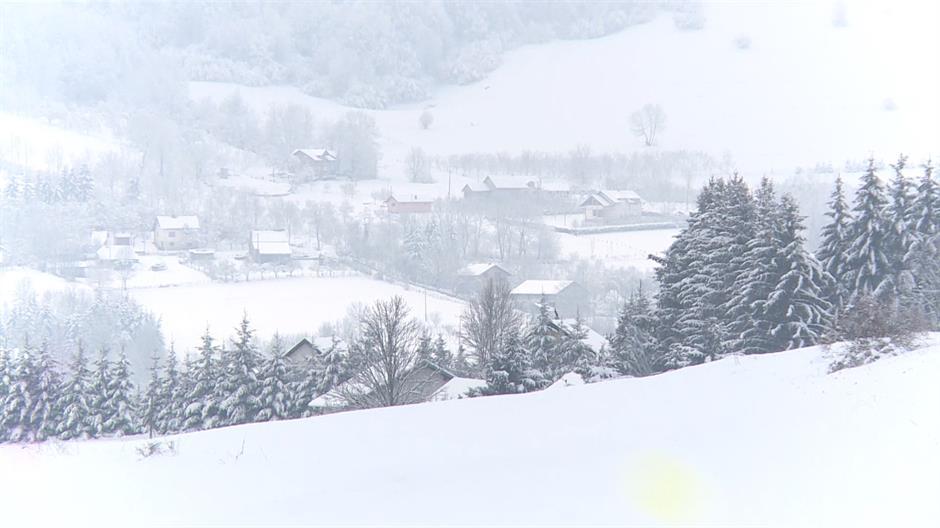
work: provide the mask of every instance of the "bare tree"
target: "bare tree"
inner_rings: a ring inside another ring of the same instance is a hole
[[[638,137],[642,138],[646,146],[654,146],[658,135],[665,127],[666,118],[665,113],[660,105],[648,103],[632,114],[630,119],[631,127],[631,131]]]
[[[489,280],[484,286],[478,295],[472,299],[461,317],[461,336],[474,355],[480,368],[485,369],[489,360],[503,345],[507,335],[521,324],[520,316],[516,311],[510,296],[509,285],[504,281]]]
[[[415,147],[410,150],[406,160],[406,174],[411,182],[423,183],[427,183],[431,181],[430,174],[430,163],[424,151],[419,147]]]
[[[416,369],[418,362],[417,348],[419,332],[418,324],[411,316],[403,297],[396,296],[386,301],[380,300],[363,312],[359,317],[360,337],[357,343],[358,353],[356,373],[338,392],[347,405],[356,408],[384,407],[421,402],[422,389],[429,380],[423,378],[420,369]]]

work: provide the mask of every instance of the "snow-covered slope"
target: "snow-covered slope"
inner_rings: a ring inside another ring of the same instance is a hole
[[[136,450],[147,440],[131,439],[0,447],[0,510],[9,526],[239,525],[552,526],[933,526],[939,517],[940,449],[940,346],[933,346],[867,366],[826,375],[824,354],[818,347],[758,357],[733,358],[645,379],[622,380],[524,395],[462,400],[231,428],[174,437],[176,453],[143,458]]]
[[[604,38],[529,46],[507,54],[502,65],[485,80],[466,86],[441,88],[430,101],[373,112],[381,132],[384,157],[380,170],[382,177],[404,179],[403,160],[410,147],[419,146],[434,154],[536,150],[566,152],[581,143],[596,150],[634,151],[643,147],[629,132],[629,114],[646,103],[661,103],[668,117],[659,148],[704,150],[719,158],[727,151],[744,171],[773,172],[829,161],[839,168],[846,159],[858,160],[871,154],[890,160],[902,151],[921,161],[940,146],[940,72],[933,64],[940,37],[934,28],[940,9],[934,2],[845,2],[846,26],[833,26],[833,5],[828,2],[713,2],[706,6],[708,20],[703,31],[678,31],[667,16]],[[318,120],[332,120],[350,108],[307,96],[291,86],[252,88],[210,83],[192,83],[191,96],[218,98],[238,92],[263,115],[272,103],[298,102],[309,106]],[[428,106],[435,117],[431,130],[420,129],[417,116]]]

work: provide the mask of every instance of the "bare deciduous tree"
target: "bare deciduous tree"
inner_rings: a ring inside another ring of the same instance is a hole
[[[340,395],[350,407],[359,408],[384,407],[421,402],[423,387],[429,380],[423,378],[420,370],[415,368],[418,363],[417,347],[419,334],[418,324],[410,315],[409,310],[403,298],[396,296],[386,301],[380,300],[360,314],[360,338],[357,344],[359,357],[356,371],[348,383],[344,384],[339,391]]]
[[[518,314],[515,310],[510,295],[509,285],[502,281],[489,280],[484,286],[478,295],[470,301],[469,305],[461,317],[461,335],[464,341],[476,358],[478,366],[482,369],[486,368],[487,362],[498,350],[504,343],[506,338],[513,329],[517,329],[521,322]]]
[[[406,160],[406,173],[410,181],[420,183],[427,183],[431,181],[430,174],[430,163],[426,155],[420,147],[415,147],[410,150]]]
[[[666,118],[665,113],[660,105],[648,103],[632,114],[630,119],[631,127],[631,131],[638,137],[642,138],[646,146],[654,146],[658,135],[665,127]]]

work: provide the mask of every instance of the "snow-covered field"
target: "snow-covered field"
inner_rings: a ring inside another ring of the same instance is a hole
[[[120,151],[127,148],[112,138],[106,136],[81,133],[67,129],[55,123],[20,116],[0,111],[0,159],[16,165],[38,170],[58,170],[63,167],[76,166],[93,160],[107,153]]]
[[[137,451],[144,438],[0,447],[0,505],[9,526],[287,526],[498,526],[935,526],[940,513],[936,492],[940,487],[940,412],[940,346],[935,346],[828,376],[820,348],[729,359],[649,378],[622,380],[524,395],[482,398],[349,413],[285,422],[249,425],[174,437],[175,453],[143,458]]]
[[[927,66],[929,50],[940,49],[940,35],[932,27],[940,16],[940,5],[930,2],[846,2],[846,27],[834,27],[831,2],[715,2],[706,4],[707,24],[701,31],[678,31],[667,16],[607,37],[580,41],[563,41],[521,48],[506,55],[501,66],[485,79],[470,85],[441,87],[428,101],[370,112],[377,121],[383,153],[379,172],[383,178],[404,179],[404,158],[413,145],[435,154],[536,150],[566,153],[580,143],[597,150],[634,151],[642,146],[630,133],[629,115],[647,102],[662,104],[668,120],[658,148],[703,150],[720,159],[727,150],[743,171],[788,174],[794,167],[829,162],[840,168],[846,159],[858,160],[869,155],[891,159],[902,151],[921,161],[940,146],[940,69]],[[220,99],[237,92],[262,114],[274,103],[294,102],[307,105],[319,121],[335,119],[351,109],[330,101],[306,96],[294,87],[249,87],[211,83],[191,83],[191,97]],[[435,115],[431,129],[422,131],[416,120],[425,107]],[[748,41],[746,50],[735,43]]]
[[[245,312],[260,338],[268,339],[276,332],[283,334],[314,333],[322,323],[339,321],[347,314],[347,307],[355,303],[369,303],[399,294],[407,301],[414,317],[424,321],[426,297],[428,322],[434,326],[455,325],[465,306],[461,301],[431,292],[426,295],[423,290],[405,288],[394,284],[360,276],[346,277],[307,277],[231,283],[215,283],[175,287],[138,289],[130,290],[130,295],[147,310],[160,317],[165,340],[174,342],[178,351],[193,350],[208,327],[216,339],[229,338]]]
[[[557,233],[561,254],[564,258],[572,256],[599,261],[609,267],[618,268],[627,268],[632,267],[642,271],[651,270],[657,265],[647,257],[651,254],[658,255],[664,253],[680,230],[678,229],[640,231],[579,235]]]
[[[67,281],[55,275],[24,267],[6,267],[0,269],[0,310],[14,303],[19,296],[21,288],[27,288],[39,296],[49,292],[65,291],[71,289],[90,290],[87,286]]]

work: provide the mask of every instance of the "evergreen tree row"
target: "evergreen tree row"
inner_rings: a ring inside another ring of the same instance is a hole
[[[36,200],[49,204],[65,202],[86,202],[91,199],[94,189],[94,182],[87,167],[82,165],[78,170],[72,169],[65,170],[57,177],[53,175],[40,173],[34,179],[23,176],[10,175],[3,193],[8,200],[18,200],[24,202]]]
[[[132,381],[130,366],[122,350],[114,357],[104,348],[92,363],[80,345],[64,372],[55,364],[44,345],[37,348],[29,345],[15,350],[0,350],[0,441],[21,442],[41,441],[52,438],[81,439],[144,433],[154,435],[201,430],[231,425],[309,416],[311,400],[348,378],[349,362],[344,350],[335,344],[306,365],[290,364],[284,359],[282,342],[276,336],[269,354],[262,357],[255,344],[248,320],[244,319],[238,329],[231,350],[221,350],[207,331],[197,356],[187,358],[181,369],[172,350],[163,366],[155,356],[146,390],[139,394]]]

